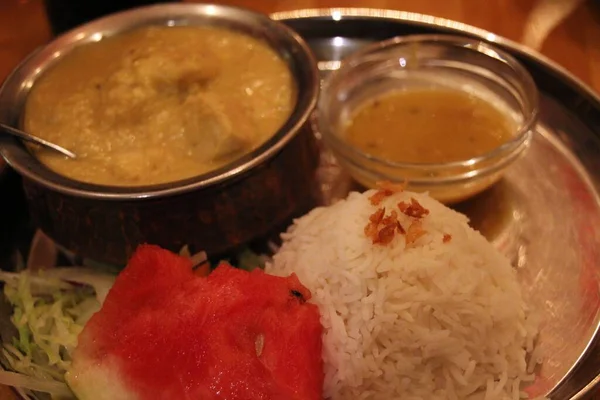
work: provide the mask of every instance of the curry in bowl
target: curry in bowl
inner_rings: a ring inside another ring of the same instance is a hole
[[[258,147],[275,134],[291,114],[296,102],[296,89],[292,74],[284,60],[266,42],[240,32],[212,26],[169,27],[165,26],[148,26],[76,48],[39,78],[27,99],[24,118],[25,129],[35,135],[61,145],[77,154],[77,159],[71,160],[41,149],[32,149],[39,160],[54,171],[71,179],[94,184],[116,186],[144,186],[173,182],[200,175],[222,167]]]
[[[437,87],[422,89],[394,90],[384,93],[365,102],[351,115],[343,128],[343,137],[352,145],[367,154],[392,162],[421,164],[422,163],[441,163],[461,161],[484,155],[514,138],[517,125],[514,119],[489,102],[475,94],[453,89]]]

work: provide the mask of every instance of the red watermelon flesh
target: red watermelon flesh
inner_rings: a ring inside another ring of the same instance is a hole
[[[155,246],[145,245],[138,249],[123,272],[118,277],[101,310],[92,317],[80,335],[72,366],[65,378],[79,399],[228,399],[276,399],[289,400],[320,399],[322,395],[323,376],[321,330],[317,306],[306,302],[311,295],[295,276],[275,277],[258,270],[247,272],[222,263],[207,278],[194,275],[189,260]]]

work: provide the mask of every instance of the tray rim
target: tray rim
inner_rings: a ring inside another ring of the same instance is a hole
[[[343,18],[375,19],[385,19],[403,22],[413,25],[432,26],[456,31],[460,31],[479,38],[491,43],[505,47],[512,51],[529,58],[558,74],[572,86],[581,91],[596,103],[595,107],[600,111],[600,95],[589,85],[558,63],[534,49],[502,36],[481,28],[454,20],[434,16],[426,14],[381,8],[334,7],[330,8],[307,8],[276,12],[269,14],[270,18],[278,21],[323,18],[330,17],[334,22]]]
[[[339,21],[346,18],[377,20],[390,20],[417,26],[436,27],[466,33],[486,41],[506,48],[511,51],[528,58],[560,76],[565,83],[586,96],[593,102],[596,109],[600,111],[600,95],[581,79],[556,62],[534,49],[481,28],[453,20],[420,13],[378,8],[335,7],[331,8],[309,8],[275,12],[269,15],[272,19],[280,21],[303,20],[329,18],[333,21]],[[587,344],[584,351],[567,373],[552,390],[551,395],[571,377],[572,377],[590,355],[596,341],[600,339],[600,324],[595,327],[591,340]],[[600,383],[600,372],[595,377],[577,391],[569,400],[584,400]],[[589,182],[591,188],[595,188],[593,182]],[[596,191],[596,198],[600,194]],[[582,176],[587,178],[587,173]]]

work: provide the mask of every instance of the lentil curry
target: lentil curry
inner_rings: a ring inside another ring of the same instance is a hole
[[[481,98],[458,90],[439,88],[430,88],[387,92],[368,101],[355,111],[344,128],[344,137],[352,145],[364,152],[391,162],[422,163],[441,163],[466,160],[489,152],[512,138],[515,131],[515,126],[506,115],[494,106]]]

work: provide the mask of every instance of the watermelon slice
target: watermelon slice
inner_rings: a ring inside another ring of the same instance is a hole
[[[102,308],[86,325],[80,336],[66,380],[80,400],[211,399],[259,399],[290,400],[320,399],[322,395],[323,375],[321,334],[322,330],[317,307],[306,302],[311,294],[294,275],[285,278],[267,275],[261,270],[246,272],[222,263],[207,278],[193,274],[189,260],[155,246],[144,245],[138,249],[123,272],[119,275]]]

